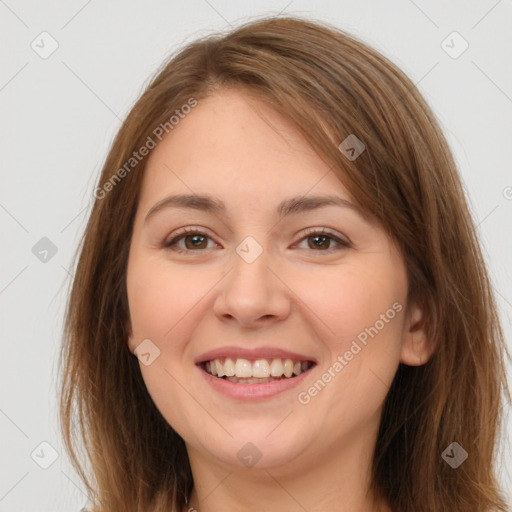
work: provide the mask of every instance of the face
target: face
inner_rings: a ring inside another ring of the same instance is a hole
[[[309,146],[292,125],[254,97],[238,91],[224,90],[202,101],[153,149],[147,164],[133,230],[127,274],[130,321],[129,349],[138,354],[143,378],[151,397],[165,419],[184,438],[190,455],[225,465],[241,467],[256,459],[260,468],[310,467],[336,456],[357,457],[356,451],[373,445],[382,405],[400,360],[407,364],[422,364],[427,357],[421,311],[406,302],[408,283],[404,260],[383,229],[360,212],[342,183],[330,168]],[[193,195],[195,200],[178,203],[169,198],[179,195]],[[206,373],[213,368],[231,375],[231,380]],[[269,371],[281,378],[264,383]],[[232,382],[252,375],[260,380]],[[338,198],[327,205],[318,198]],[[213,203],[196,198],[206,195]],[[290,367],[300,374],[290,376]]]

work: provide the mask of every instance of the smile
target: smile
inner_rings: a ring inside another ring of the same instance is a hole
[[[271,382],[279,380],[292,378],[301,374],[309,369],[314,363],[310,361],[294,361],[291,359],[283,359],[279,358],[269,359],[259,359],[252,361],[242,358],[217,358],[203,363],[203,369],[208,373],[213,376],[227,380],[234,383],[240,383],[253,384]]]
[[[296,387],[307,378],[318,363],[314,356],[270,346],[262,346],[249,348],[233,345],[215,348],[197,356],[194,361],[197,368],[207,385],[215,392],[234,399],[246,401],[250,400],[267,399],[281,394]]]

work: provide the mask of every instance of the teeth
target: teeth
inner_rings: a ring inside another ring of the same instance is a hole
[[[221,364],[219,360],[215,360],[214,362],[215,362],[217,372],[217,376],[220,377],[224,376],[225,374],[224,370],[224,366]]]
[[[292,376],[293,372],[293,363],[290,359],[286,359],[284,363],[284,367],[283,368],[285,377],[289,378]]]
[[[252,376],[256,378],[265,378],[269,377],[270,373],[270,368],[269,363],[265,360],[257,360],[253,363],[252,368]]]
[[[235,362],[230,358],[226,358],[224,365],[224,368],[226,376],[231,377],[235,376],[236,372]]]
[[[235,375],[239,378],[248,378],[253,377],[252,365],[251,365],[250,361],[243,359],[237,359],[235,365]],[[220,361],[217,358],[217,365],[221,365]]]
[[[283,375],[283,365],[281,359],[274,359],[271,364],[270,367],[270,372],[273,377],[279,377]]]
[[[281,379],[269,377],[267,378],[256,378],[240,379],[236,377],[227,377],[227,380],[234,383],[240,383],[250,384],[261,383],[272,382]]]
[[[271,360],[259,359],[253,362],[242,358],[235,359],[227,358],[219,358],[205,363],[205,368],[207,372],[215,376],[224,377],[233,382],[239,382],[239,379],[255,379],[259,382],[267,382],[283,377],[289,378],[299,375],[308,369],[311,364],[307,361],[297,361],[295,362],[290,359],[275,359]],[[250,381],[244,380],[245,383]]]

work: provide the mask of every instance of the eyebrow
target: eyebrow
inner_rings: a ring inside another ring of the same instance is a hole
[[[316,196],[303,196],[293,197],[282,201],[278,206],[276,210],[277,215],[281,218],[294,214],[298,214],[314,210],[328,206],[337,206],[351,209],[361,217],[366,218],[367,214],[357,205],[341,197],[334,195],[320,195]],[[226,212],[226,205],[220,200],[207,195],[181,194],[169,196],[156,203],[149,211],[145,218],[145,222],[162,210],[169,208],[185,208],[218,214]]]

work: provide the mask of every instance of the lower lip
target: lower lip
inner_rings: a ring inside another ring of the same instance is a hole
[[[213,376],[198,366],[199,369],[208,383],[217,391],[232,398],[245,400],[266,398],[270,398],[293,388],[299,384],[307,377],[314,366],[297,376],[292,378],[287,378],[272,382],[248,384],[230,382],[229,380],[224,379]]]

